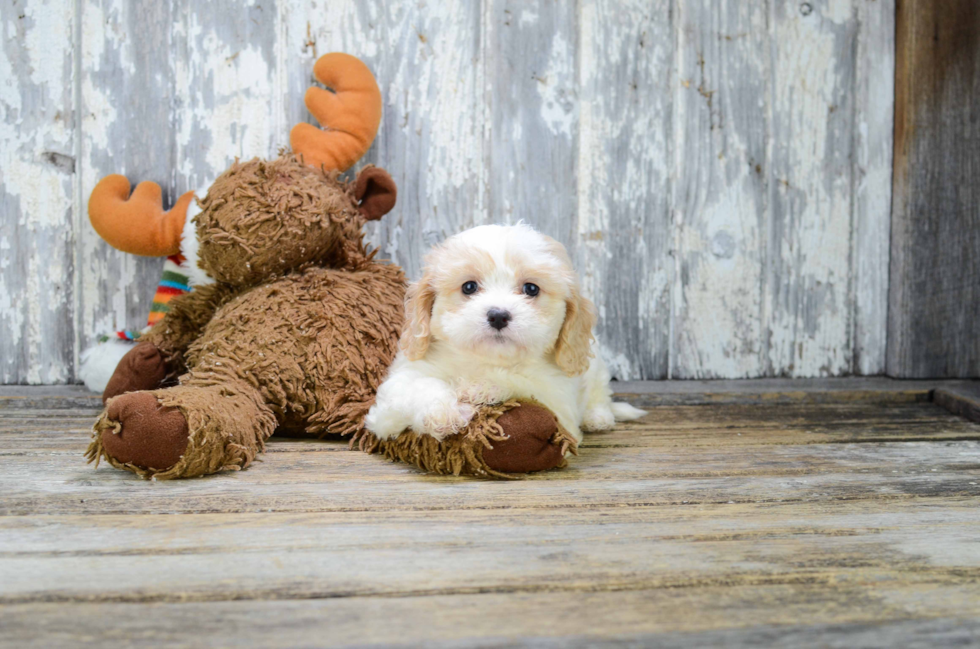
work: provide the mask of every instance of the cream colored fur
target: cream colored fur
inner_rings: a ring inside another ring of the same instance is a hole
[[[562,245],[523,224],[511,226],[481,226],[452,237],[430,253],[421,279],[409,289],[406,306],[406,324],[399,352],[366,419],[367,429],[384,440],[409,429],[441,439],[464,428],[480,405],[498,403],[513,399],[533,399],[548,407],[579,442],[583,432],[610,429],[617,420],[637,419],[645,412],[611,400],[610,376],[591,339],[595,319],[593,304],[581,295],[576,274]],[[489,309],[506,310],[511,316],[507,326],[498,331],[488,324]],[[475,281],[480,288],[470,296],[463,293],[462,285]],[[536,297],[525,294],[522,288],[529,282],[540,289]]]
[[[196,224],[194,220],[201,210],[198,200],[204,198],[207,194],[207,187],[195,192],[195,198],[189,205],[181,238],[181,255],[185,258],[180,268],[188,275],[188,281],[191,286],[201,286],[214,283],[214,279],[209,276],[206,271],[199,266],[199,252],[200,242],[197,237]]]

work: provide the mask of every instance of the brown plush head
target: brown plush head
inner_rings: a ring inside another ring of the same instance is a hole
[[[362,221],[378,219],[393,208],[396,196],[395,183],[384,170],[367,166],[350,185],[337,180],[338,173],[348,169],[366,152],[374,138],[381,119],[382,104],[380,91],[370,69],[356,58],[339,52],[323,55],[314,65],[314,75],[331,90],[314,87],[307,91],[305,103],[323,128],[304,123],[296,125],[290,133],[294,154],[285,154],[272,161],[253,160],[232,165],[209,190],[197,219],[200,265],[216,280],[237,285],[253,283],[309,263],[356,265],[366,254],[360,241]],[[177,254],[181,249],[181,238],[193,192],[184,193],[170,211],[163,211],[161,187],[153,182],[142,182],[130,196],[130,185],[126,177],[112,174],[96,185],[89,202],[91,224],[108,243],[128,253],[156,256]]]
[[[286,153],[271,161],[256,159],[243,163],[236,162],[216,180],[201,203],[202,212],[195,219],[199,244],[199,264],[214,280],[235,285],[248,285],[311,263],[335,267],[356,266],[368,257],[362,242],[362,226],[365,220],[379,218],[394,206],[395,185],[385,170],[373,167],[364,168],[352,184],[338,180],[338,172],[319,170],[305,164],[291,154]]]

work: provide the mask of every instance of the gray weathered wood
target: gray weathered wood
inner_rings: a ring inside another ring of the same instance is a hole
[[[936,389],[934,395],[934,401],[939,405],[956,414],[976,422],[980,422],[980,383],[965,383],[967,384],[944,386]]]
[[[484,0],[485,43],[483,53],[487,70],[488,189],[487,218],[490,222],[511,223],[524,220],[564,244],[573,256],[577,253],[578,235],[577,220],[578,208],[577,161],[580,100],[576,64],[579,39],[576,7],[573,3],[551,0],[531,4],[509,0]]]
[[[962,646],[971,642],[980,612],[980,557],[975,548],[980,525],[978,468],[980,427],[929,402],[867,399],[875,390],[890,397],[925,394],[936,382],[824,379],[803,382],[795,403],[743,403],[664,407],[606,434],[589,435],[568,468],[513,483],[430,477],[327,440],[272,440],[262,462],[245,471],[198,480],[151,483],[114,469],[91,470],[80,458],[97,401],[75,388],[5,388],[0,392],[0,646],[141,646],[151,637],[155,645],[328,646],[745,646]],[[785,398],[787,381],[716,382],[716,393],[741,394],[744,385]],[[803,393],[828,393],[845,384],[862,398],[811,404]],[[707,381],[678,385],[622,384],[636,393],[687,391]],[[947,382],[942,389],[963,394],[974,385],[968,382]]]
[[[862,401],[878,403],[893,402],[928,401],[933,391],[943,388],[955,388],[971,382],[963,381],[921,381],[897,380],[884,377],[848,377],[844,378],[803,379],[744,379],[738,380],[630,381],[613,383],[612,388],[617,398],[631,400],[641,398],[665,405],[695,405],[705,403],[797,403],[806,402],[829,403],[852,403]]]
[[[883,373],[885,369],[888,304],[888,269],[891,217],[891,187],[894,126],[895,2],[861,0],[856,4],[858,27],[856,51],[854,100],[852,192],[853,203],[851,268],[852,278],[851,300],[853,300],[852,369],[855,374],[868,375]]]
[[[580,4],[578,19],[579,45],[579,129],[577,171],[578,217],[576,237],[578,267],[585,291],[596,302],[599,318],[596,335],[613,377],[667,377],[670,343],[670,302],[672,285],[670,191],[672,77],[664,72],[672,67],[674,57],[669,2],[590,0]]]
[[[268,157],[287,141],[280,140],[275,117],[281,97],[277,51],[277,21],[279,14],[275,0],[235,0],[216,3],[203,3],[190,0],[173,0],[173,28],[174,89],[173,132],[176,164],[171,170],[178,192],[205,188],[237,158]]]
[[[4,34],[0,50],[0,383],[60,383],[71,381],[75,349],[73,259],[76,102],[72,84],[76,59],[74,3],[70,0],[46,2],[30,0],[25,3],[0,2],[0,24]]]
[[[25,38],[8,40],[5,106],[31,106],[31,115],[5,112],[4,212],[0,284],[0,382],[58,383],[75,380],[78,352],[103,333],[144,324],[161,262],[118,253],[99,241],[84,215],[88,195],[98,178],[114,171],[163,184],[167,198],[207,183],[235,157],[273,156],[296,121],[309,121],[302,100],[317,55],[342,49],[364,58],[377,76],[386,102],[379,137],[362,162],[386,166],[401,188],[397,210],[369,229],[369,241],[416,278],[425,249],[472,224],[525,219],[567,244],[599,313],[598,332],[603,355],[618,379],[874,374],[883,369],[891,130],[894,0],[747,3],[730,0],[511,3],[506,0],[434,3],[341,0],[208,3],[174,0],[115,4],[102,0],[9,5],[11,30]],[[60,43],[31,67],[31,38]],[[56,71],[60,76],[56,95],[40,91]],[[20,190],[12,185],[20,170],[30,177]]]
[[[234,639],[236,646],[252,648],[314,645],[330,647],[403,646],[454,647],[476,649],[491,646],[590,649],[595,646],[689,648],[721,646],[750,649],[762,646],[795,649],[802,647],[907,647],[917,649],[971,646],[980,630],[976,619],[980,592],[974,585],[924,585],[911,588],[885,583],[842,582],[829,589],[823,584],[762,584],[704,587],[693,597],[690,589],[628,590],[602,592],[488,593],[454,594],[432,597],[372,597],[322,600],[128,604],[44,603],[0,607],[1,646],[88,647],[145,647],[149,636],[155,647],[222,646]]]
[[[78,191],[75,240],[77,260],[74,277],[78,291],[76,300],[79,353],[96,342],[99,336],[125,329],[140,329],[145,325],[162,267],[160,259],[140,257],[114,250],[95,233],[88,221],[87,202],[93,188],[102,177],[114,173],[126,175],[132,184],[148,180],[161,184],[166,204],[173,200],[175,163],[172,102],[174,96],[171,42],[173,15],[170,3],[113,3],[102,0],[83,0],[77,4],[81,13],[78,48],[80,63],[81,130],[79,134]]]
[[[759,503],[775,499],[832,502],[842,498],[894,500],[929,497],[972,497],[980,494],[973,471],[980,441],[980,427],[931,404],[864,406],[706,406],[657,408],[643,421],[622,425],[616,432],[589,436],[582,452],[565,471],[538,474],[528,482],[490,482],[422,476],[412,468],[356,452],[297,452],[289,450],[265,455],[253,471],[215,476],[204,481],[178,481],[143,487],[136,476],[107,467],[95,471],[80,458],[86,443],[84,434],[72,435],[73,453],[44,444],[43,431],[21,445],[5,442],[19,454],[6,456],[0,482],[0,513],[7,515],[85,513],[131,513],[281,512],[450,509],[463,510],[532,507],[654,506],[676,504]],[[344,448],[343,442],[319,441],[305,444]],[[131,487],[140,492],[138,501],[129,497]],[[13,436],[23,425],[12,421]],[[616,489],[610,489],[608,479],[615,478]]]
[[[484,160],[484,86],[481,59],[480,2],[434,3],[331,0],[324,4],[290,0],[284,7],[286,34],[282,55],[288,81],[285,126],[311,119],[303,103],[303,95],[312,82],[311,70],[316,57],[331,51],[345,51],[363,59],[376,75],[384,100],[383,121],[374,145],[362,161],[387,168],[399,187],[398,204],[393,212],[367,228],[369,242],[380,249],[380,256],[402,265],[410,276],[418,278],[422,256],[430,246],[461,230],[486,221]]]
[[[911,442],[924,440],[973,441],[980,439],[980,427],[933,404],[896,402],[820,403],[789,403],[772,399],[767,407],[755,404],[711,403],[709,410],[698,406],[655,406],[647,420],[626,424],[614,431],[586,436],[582,449],[603,448],[655,449],[637,450],[628,467],[634,472],[676,461],[681,462],[670,471],[671,476],[699,470],[682,467],[685,463],[666,450],[685,444],[710,450],[719,446],[789,446],[831,443],[844,444]],[[36,409],[43,406],[36,402],[23,409],[5,409],[0,414],[0,455],[32,455],[40,452],[81,453],[91,438],[91,421],[98,413],[85,410],[60,410],[38,415]],[[269,442],[268,452],[344,452],[347,447],[343,440],[276,437]],[[808,462],[816,461],[815,454],[832,452],[794,449],[784,450],[776,448],[768,452],[771,456],[804,453]],[[729,475],[739,474],[739,457],[734,455],[727,466]],[[375,461],[345,458],[336,460],[346,467]],[[715,457],[704,457],[705,467],[717,461]],[[689,437],[693,428],[701,432],[696,438]],[[885,453],[884,446],[874,452]],[[864,453],[859,447],[853,452]]]
[[[980,132],[975,100],[980,89],[980,7],[972,0],[937,3],[920,0],[901,1],[898,14],[895,147],[888,331],[888,374],[905,377],[980,376],[980,204],[980,184],[977,179]]]
[[[704,1],[680,3],[678,15],[678,79],[675,83],[677,171],[674,198],[677,280],[675,284],[671,347],[671,378],[747,377],[767,374],[764,317],[766,230],[769,221],[767,189],[770,171],[767,149],[771,118],[768,113],[771,67],[765,3]]]
[[[856,26],[853,1],[816,0],[807,3],[774,2],[771,16],[772,42],[771,153],[769,193],[770,215],[766,285],[766,348],[767,374],[790,376],[837,375],[851,370],[851,340],[849,283],[852,185],[852,163]]]
[[[812,503],[711,507],[706,512],[683,508],[606,508],[555,512],[515,509],[494,514],[458,511],[391,513],[383,517],[366,513],[272,515],[204,514],[176,523],[159,516],[49,516],[0,518],[0,574],[10,575],[0,586],[0,605],[44,601],[187,601],[425,595],[476,592],[582,591],[590,584],[615,584],[620,589],[703,587],[719,584],[826,582],[836,579],[901,580],[915,584],[953,580],[952,565],[962,575],[980,576],[980,559],[969,540],[980,531],[980,511],[961,502],[940,499],[928,509],[904,503],[851,504],[829,513]],[[571,572],[556,568],[556,556],[576,568]],[[603,520],[601,535],[614,542],[598,542],[596,520]]]

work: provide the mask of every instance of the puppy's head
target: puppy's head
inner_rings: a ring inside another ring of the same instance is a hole
[[[423,358],[431,341],[435,339],[463,352],[475,353],[492,362],[504,364],[552,354],[556,364],[568,375],[580,374],[588,368],[595,313],[592,303],[582,296],[569,257],[561,244],[523,224],[511,226],[481,226],[456,235],[434,249],[426,258],[422,278],[408,290],[406,326],[400,345],[410,360]]]

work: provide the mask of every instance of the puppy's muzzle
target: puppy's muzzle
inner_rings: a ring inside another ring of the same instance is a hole
[[[487,311],[487,319],[490,326],[499,331],[507,327],[512,316],[509,311],[493,308]]]

